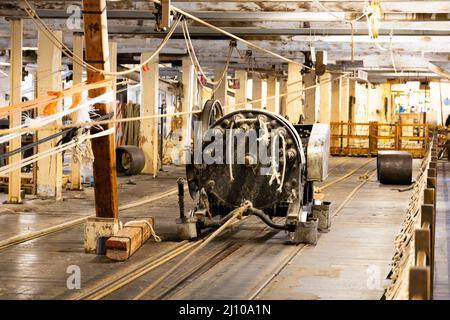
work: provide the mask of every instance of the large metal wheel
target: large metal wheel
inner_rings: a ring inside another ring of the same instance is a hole
[[[119,176],[130,175],[136,175],[140,173],[143,169],[145,165],[145,156],[142,150],[135,146],[127,145],[129,146],[121,146],[116,148],[116,171]]]
[[[219,100],[210,99],[206,101],[201,113],[196,117],[195,116],[194,121],[200,121],[200,125],[193,124],[194,146],[197,141],[202,141],[202,137],[205,132],[219,119],[223,117],[223,110],[221,104]],[[187,164],[186,167],[187,182],[189,187],[189,191],[192,198],[195,199],[199,190],[197,188],[195,181],[196,172],[193,164]]]

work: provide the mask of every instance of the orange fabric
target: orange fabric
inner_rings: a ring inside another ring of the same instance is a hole
[[[43,111],[43,115],[45,116],[49,116],[55,114],[57,110],[57,106],[60,99],[63,95],[63,92],[61,91],[52,91],[48,92],[49,97],[50,96],[53,96],[58,100],[54,101],[53,101],[45,106]]]
[[[77,93],[72,96],[72,103],[69,109],[75,108],[81,101],[81,97],[82,97],[81,93]],[[74,123],[75,119],[76,121],[76,113],[72,113],[71,112],[70,117]]]
[[[92,83],[83,82],[83,83],[75,85],[62,91],[55,95],[51,95],[51,93],[47,96],[24,102],[23,103],[0,107],[0,118],[7,116],[12,112],[21,112],[33,109],[45,104],[47,104],[45,108],[51,115],[53,110],[57,111],[56,110],[57,102],[68,96],[83,92],[85,90],[95,89],[105,87],[111,84],[111,79],[104,80]]]

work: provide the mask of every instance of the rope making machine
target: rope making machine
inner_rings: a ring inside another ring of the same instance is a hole
[[[243,215],[255,215],[272,228],[287,231],[291,242],[296,243],[316,243],[318,230],[329,231],[329,202],[314,201],[313,183],[321,181],[327,178],[330,136],[329,125],[320,124],[308,125],[294,125],[280,115],[265,110],[253,109],[244,109],[225,114],[219,101],[208,99],[201,113],[195,115],[192,125],[193,129],[193,140],[186,161],[186,179],[190,195],[198,204],[185,214],[183,179],[179,180],[179,193],[180,217],[177,221],[178,236],[183,239],[196,238],[205,228],[222,226],[230,217],[230,213],[237,208],[250,205]],[[275,221],[275,217],[285,218],[283,223]]]

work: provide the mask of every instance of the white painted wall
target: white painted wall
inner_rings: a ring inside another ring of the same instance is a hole
[[[450,106],[446,106],[445,102],[447,98],[450,102],[450,82],[446,81],[439,82],[430,82],[430,109],[427,114],[427,122],[434,124],[445,124],[446,119],[450,112]],[[441,115],[441,103],[442,105],[442,118]]]

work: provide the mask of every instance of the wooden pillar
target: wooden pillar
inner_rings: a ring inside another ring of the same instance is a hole
[[[331,122],[339,122],[341,118],[342,111],[341,104],[341,100],[340,96],[341,92],[341,78],[338,76],[332,76],[331,89],[332,92],[331,97]]]
[[[225,75],[225,77],[222,81],[218,86],[218,87],[219,88],[215,87],[214,99],[219,100],[222,105],[223,106],[227,105],[227,91],[228,87],[227,78]],[[221,66],[220,68],[216,68],[215,73],[215,81],[219,81],[217,80],[222,76],[223,70]]]
[[[277,78],[273,77],[269,77],[267,80],[267,91],[266,108],[267,110],[275,113],[279,113],[278,108],[278,104],[279,96],[277,93]],[[274,98],[269,98],[272,97],[275,96]]]
[[[327,72],[328,73],[326,73],[320,77],[320,112],[319,110],[320,116],[320,122],[323,123],[330,123],[331,117],[331,88],[332,84],[331,79],[331,74]]]
[[[11,54],[11,61],[9,78],[10,82],[10,104],[17,104],[21,102],[22,63],[23,26],[23,21],[14,19],[10,23],[10,32],[11,36],[10,40]],[[9,174],[8,195],[8,203],[22,203],[21,194],[21,169],[17,169]],[[20,126],[21,124],[21,112],[10,114],[9,123],[9,128]],[[14,150],[21,147],[21,137],[12,139],[9,144],[9,150]],[[21,161],[21,153],[19,153],[9,158],[9,163],[17,162]]]
[[[51,91],[60,91],[62,88],[62,81],[60,72],[62,55],[61,49],[53,44],[43,32],[38,32],[37,84],[38,97],[46,96]],[[46,198],[53,198],[59,201],[62,197],[62,154],[58,153],[37,161],[37,195]],[[56,139],[38,145],[38,152],[40,153],[48,150],[56,146],[58,140]],[[58,132],[53,130],[41,130],[37,132],[38,141]],[[38,107],[38,116],[44,116],[45,105]],[[53,31],[54,35],[62,42],[62,31]],[[56,107],[55,112],[59,112],[63,109],[60,101]],[[57,125],[62,123],[61,118],[51,124]]]
[[[286,78],[282,78],[279,82],[279,90],[280,94],[279,105],[279,114],[283,116],[285,116],[287,107],[286,104],[287,98],[286,94],[287,92],[287,80]]]
[[[117,72],[117,42],[109,42],[109,58],[110,71],[113,72]],[[116,117],[117,97],[117,87],[116,80],[117,82],[117,77],[113,76],[115,77],[111,77],[112,79],[112,86],[113,96],[112,109],[114,112],[114,118]]]
[[[287,100],[286,107],[287,107],[286,114],[288,118],[291,122],[295,124],[299,122],[300,115],[303,114],[303,110],[302,101],[303,95],[301,91],[303,87],[301,71],[301,66],[293,63],[289,63],[288,66],[287,96]]]
[[[159,60],[157,56],[147,64],[148,71],[141,70],[141,92],[140,115],[143,116],[150,116],[158,114],[159,73]],[[142,119],[140,123],[140,146],[145,155],[145,166],[142,172],[156,176],[158,172],[158,128],[158,118],[152,118],[150,119]],[[153,53],[141,53],[141,63],[148,59]]]
[[[356,108],[356,87],[357,83],[356,80],[350,79],[349,82],[349,101],[348,120],[350,122],[355,122]]]
[[[116,175],[115,143],[113,134],[108,136],[100,137],[92,140],[92,147],[95,159],[93,166],[94,172],[96,215],[98,217],[111,218],[118,219],[117,173]],[[86,46],[86,58],[87,62],[99,69],[109,70],[108,58],[109,54],[106,7],[106,0],[83,0],[84,24],[84,30]],[[105,79],[104,74],[94,71],[88,70],[87,75],[87,79],[89,83],[99,81]],[[111,111],[110,104],[98,104],[95,106],[101,116]],[[102,95],[107,91],[107,88],[93,89],[89,91],[89,97],[92,98]],[[110,128],[110,125],[104,125],[104,129]]]
[[[235,109],[237,110],[246,108],[247,98],[247,72],[244,70],[236,70],[235,73],[235,77],[239,82],[239,87],[240,88],[236,89],[235,96],[235,104],[239,104],[238,105]]]
[[[74,157],[72,158],[71,183],[71,190],[82,190],[81,167],[81,163]],[[83,36],[81,33],[73,34],[73,50],[76,55],[83,58]],[[83,66],[74,60],[73,61],[73,85],[77,84],[82,83],[83,79],[82,75],[83,71]],[[77,99],[77,95],[81,99],[81,93],[78,93],[73,96],[73,99]]]
[[[338,121],[348,122],[349,120],[349,113],[350,91],[350,81],[351,80],[346,77],[342,77],[340,80],[340,106],[341,104],[340,120]]]
[[[263,94],[262,87],[263,81],[260,75],[258,74],[252,74],[252,100],[262,100],[260,101],[251,103],[252,109],[262,109],[262,102]]]
[[[305,118],[304,123],[307,124],[313,124],[317,122],[319,118],[318,119],[319,113],[319,98],[317,94],[319,90],[319,87],[314,87],[316,84],[316,76],[314,71],[310,71],[304,75],[304,85],[306,90],[305,93],[305,99],[304,114]]]
[[[193,111],[196,97],[196,80],[195,69],[190,58],[187,56],[182,59],[182,69],[183,73],[182,77],[183,91],[182,112],[189,112]],[[182,134],[182,146],[186,152],[190,147],[191,139],[191,131],[192,115],[183,115]],[[183,164],[185,160],[183,156]],[[188,153],[184,153],[185,156]]]

